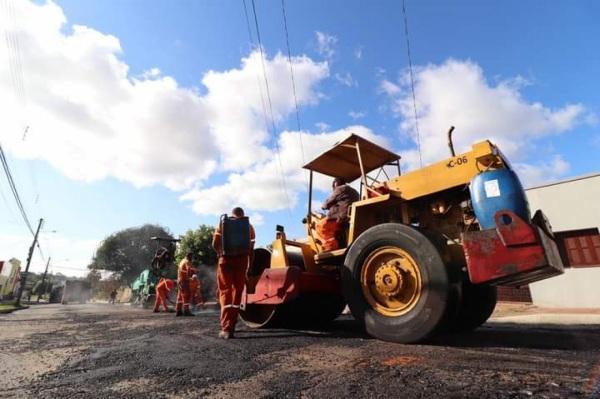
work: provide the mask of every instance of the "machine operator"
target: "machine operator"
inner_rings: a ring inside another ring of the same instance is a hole
[[[323,204],[321,209],[328,210],[327,216],[317,223],[316,228],[317,233],[321,240],[324,251],[330,251],[340,248],[340,243],[337,237],[340,232],[348,222],[348,210],[352,203],[359,200],[360,197],[357,191],[345,183],[342,178],[336,177],[332,184],[333,191]]]

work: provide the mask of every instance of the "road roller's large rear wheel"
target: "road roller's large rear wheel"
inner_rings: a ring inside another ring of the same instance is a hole
[[[355,318],[363,323],[367,332],[377,338],[384,340],[402,343],[409,343],[421,341],[429,337],[439,330],[456,311],[457,301],[454,289],[456,276],[451,269],[445,266],[438,245],[425,235],[412,227],[394,223],[389,223],[373,227],[362,233],[352,245],[346,257],[343,272],[343,285],[344,295]]]
[[[450,328],[450,331],[457,332],[465,332],[474,330],[486,322],[492,314],[495,308],[497,301],[497,290],[495,286],[485,285],[476,285],[467,280],[463,283],[462,292],[462,298],[458,313]]]

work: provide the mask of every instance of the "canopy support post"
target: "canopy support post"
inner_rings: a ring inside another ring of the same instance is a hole
[[[360,168],[361,172],[361,178],[362,182],[366,189],[368,188],[365,171],[364,170],[360,148],[358,139],[357,141],[356,139],[355,145]]]

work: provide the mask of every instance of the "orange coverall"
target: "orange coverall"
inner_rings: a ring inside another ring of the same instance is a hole
[[[221,312],[220,322],[222,331],[230,332],[234,332],[238,316],[243,292],[246,279],[246,274],[249,263],[250,255],[234,256],[224,256],[219,252],[217,276],[217,282]],[[214,238],[215,246],[220,250],[222,247],[220,225],[216,229]],[[253,226],[250,224],[250,237],[251,243],[250,248],[253,249],[255,240],[255,232]]]
[[[189,308],[191,296],[190,283],[191,277],[197,270],[193,266],[192,262],[185,258],[180,262],[178,269],[178,291],[176,305],[176,311],[181,313],[182,309],[185,312],[189,312]]]
[[[318,222],[316,226],[316,232],[322,243],[323,251],[330,251],[338,249],[340,246],[337,236],[339,232],[343,229],[344,224],[348,218],[348,210],[353,202],[358,201],[360,197],[358,192],[351,187],[343,183],[334,184],[334,188],[332,194],[327,198],[323,204],[322,209],[327,209],[328,213],[326,217]]]
[[[161,304],[167,313],[169,310],[167,302],[167,296],[172,289],[174,288],[175,284],[173,280],[162,278],[156,287],[156,296],[154,309],[155,313],[159,311]]]
[[[200,280],[196,278],[192,278],[191,280],[190,278],[190,289],[191,297],[190,302],[192,305],[203,304],[205,304],[204,303],[201,291],[201,285]]]
[[[324,251],[332,251],[338,249],[339,245],[338,241],[336,237],[338,233],[341,229],[341,223],[334,219],[323,218],[317,222],[316,227],[316,232],[322,243],[322,247]]]

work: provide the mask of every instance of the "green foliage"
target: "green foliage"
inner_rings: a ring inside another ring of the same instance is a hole
[[[194,254],[193,261],[198,270],[198,276],[202,285],[202,294],[205,301],[214,300],[215,296],[216,284],[215,278],[216,272],[217,255],[212,246],[212,241],[215,228],[211,226],[204,225],[200,225],[196,230],[188,230],[182,237],[176,253],[176,259],[178,263],[183,259],[189,250]]]
[[[216,253],[212,247],[212,241],[215,228],[211,226],[204,225],[200,225],[196,230],[188,230],[181,238],[176,254],[177,264],[183,259],[188,251],[191,251],[194,255],[193,262],[197,264],[212,266],[216,265],[217,261]]]
[[[151,237],[159,237],[172,238],[172,235],[162,226],[148,224],[143,226],[125,229],[112,234],[103,241],[97,250],[92,262],[88,267],[90,269],[112,271],[116,273],[118,278],[125,284],[130,284],[137,276],[141,271],[150,266],[156,251],[160,245],[158,242],[150,240]]]
[[[101,279],[101,274],[98,270],[92,269],[87,275],[85,279],[90,283],[92,291],[92,295],[96,295],[99,289],[99,283]]]

